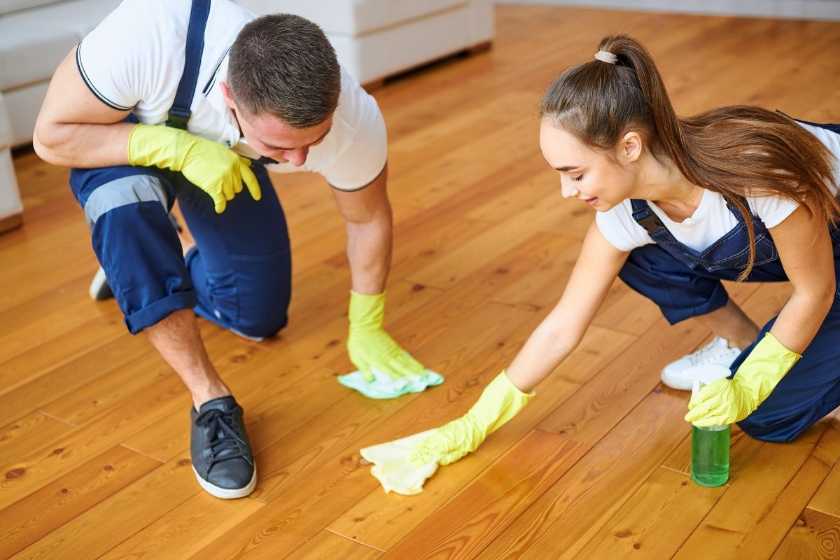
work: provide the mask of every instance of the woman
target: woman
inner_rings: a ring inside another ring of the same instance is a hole
[[[729,367],[734,375],[709,382],[691,400],[686,420],[700,426],[738,423],[749,436],[766,441],[791,441],[840,403],[840,304],[835,292],[840,255],[840,232],[833,225],[838,216],[836,156],[840,156],[840,127],[798,122],[782,114],[747,106],[724,107],[687,119],[677,119],[653,60],[639,43],[625,35],[603,38],[593,60],[565,71],[550,88],[542,102],[540,144],[545,160],[559,172],[563,195],[593,206],[597,213],[560,302],[533,333],[508,368],[490,384],[468,414],[440,428],[400,442],[402,463],[391,460],[374,471],[385,485],[408,494],[418,490],[439,464],[448,464],[475,450],[488,435],[518,413],[532,397],[531,390],[576,348],[616,276],[656,303],[671,324],[697,316],[719,337],[746,347]],[[729,299],[720,280],[789,281],[794,291],[778,315],[760,329]],[[366,457],[379,463],[381,446],[362,451]]]

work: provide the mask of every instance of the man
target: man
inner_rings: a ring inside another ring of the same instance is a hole
[[[249,495],[256,485],[256,470],[240,407],[208,359],[193,312],[240,335],[257,340],[273,335],[286,324],[291,288],[290,245],[283,211],[264,166],[274,162],[283,170],[303,169],[325,176],[347,226],[352,283],[348,351],[373,396],[386,397],[419,390],[443,380],[430,374],[383,330],[384,289],[391,256],[392,216],[386,192],[386,130],[376,102],[338,65],[333,49],[318,26],[298,16],[278,15],[258,18],[229,0],[126,0],[72,50],[56,70],[37,122],[33,142],[38,155],[50,163],[73,167],[70,183],[91,227],[92,245],[131,333],[145,332],[153,346],[176,371],[192,395],[191,457],[199,484],[212,495],[227,499]],[[167,215],[176,198],[197,244],[183,256],[178,236]],[[386,379],[393,393],[377,393],[375,384]]]

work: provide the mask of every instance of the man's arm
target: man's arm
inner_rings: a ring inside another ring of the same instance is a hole
[[[102,102],[90,91],[80,75],[75,61],[76,51],[75,46],[60,64],[52,78],[48,91],[37,120],[34,132],[33,145],[38,156],[52,164],[69,167],[97,167],[127,164],[129,135],[134,125],[121,122],[129,112],[114,109]]]
[[[387,194],[387,164],[375,179],[368,185],[360,190],[349,192],[333,189],[337,205],[346,223],[348,239],[347,244],[347,253],[351,270],[353,291],[362,294],[378,294],[384,292],[391,261],[393,221],[392,211]]]
[[[217,214],[223,212],[228,201],[241,191],[244,182],[255,201],[261,198],[259,184],[250,168],[250,162],[221,144],[195,136],[183,130],[161,126],[139,125],[121,122],[129,112],[111,108],[96,97],[83,81],[75,62],[76,47],[58,67],[52,79],[34,131],[33,145],[39,157],[52,164],[69,167],[100,167],[129,164],[147,167],[155,167],[181,172],[185,178],[211,196]]]

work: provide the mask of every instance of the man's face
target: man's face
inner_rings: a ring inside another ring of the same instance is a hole
[[[227,105],[232,111],[249,146],[261,155],[271,158],[279,162],[288,162],[295,166],[302,166],[305,162],[310,148],[318,144],[324,139],[331,129],[333,120],[332,115],[319,124],[305,128],[296,128],[289,125],[276,116],[268,114],[255,115],[239,107],[233,98],[228,83],[221,83],[222,91]]]

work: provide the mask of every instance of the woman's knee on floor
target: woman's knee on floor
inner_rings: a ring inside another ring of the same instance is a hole
[[[772,419],[764,417],[755,417],[755,413],[738,423],[741,430],[754,439],[761,441],[775,443],[786,443],[794,441],[799,437],[821,418],[819,414],[809,411],[803,411],[789,417]]]

